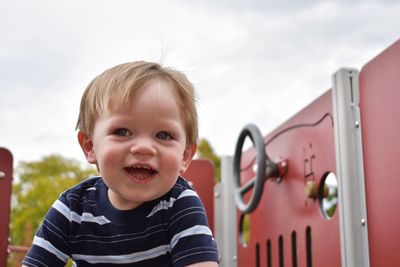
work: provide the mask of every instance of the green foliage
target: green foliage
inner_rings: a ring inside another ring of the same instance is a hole
[[[81,164],[79,161],[64,158],[58,155],[52,155],[35,162],[19,162],[16,172],[17,179],[14,180],[13,189],[11,220],[11,243],[19,245],[27,245],[29,246],[35,232],[50,207],[62,192],[74,185],[87,178],[96,174],[97,172],[93,167]]]
[[[202,158],[210,159],[214,164],[215,168],[216,182],[220,182],[221,180],[221,161],[220,157],[215,154],[213,149],[210,144],[206,139],[200,139],[198,146],[198,155]]]

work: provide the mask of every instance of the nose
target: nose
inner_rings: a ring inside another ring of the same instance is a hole
[[[145,137],[136,137],[130,148],[130,152],[136,157],[140,157],[140,159],[143,159],[143,157],[150,157],[156,154],[156,150],[154,146],[154,144],[151,138]]]

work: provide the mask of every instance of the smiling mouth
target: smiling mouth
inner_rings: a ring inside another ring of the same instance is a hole
[[[129,176],[129,177],[137,182],[146,182],[148,181],[155,176],[158,172],[154,169],[150,167],[146,166],[133,166],[131,167],[125,167],[124,169]]]

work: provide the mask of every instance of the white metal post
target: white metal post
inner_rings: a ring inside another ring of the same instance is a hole
[[[342,267],[370,267],[369,255],[366,202],[365,189],[365,183],[363,159],[361,121],[361,117],[359,105],[359,84],[358,80],[359,74],[357,70],[351,69],[339,69],[333,76],[333,83],[332,92],[336,158],[336,162],[338,182],[339,211]]]
[[[217,243],[220,256],[220,267],[237,267],[237,249],[236,244],[237,240],[236,209],[234,198],[233,161],[233,157],[229,156],[225,156],[221,158],[221,182],[216,185],[214,189],[214,222],[215,236]]]

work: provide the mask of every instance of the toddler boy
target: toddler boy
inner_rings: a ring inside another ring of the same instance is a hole
[[[95,78],[88,86],[82,97],[77,126],[79,143],[88,162],[96,165],[100,175],[86,180],[61,194],[49,210],[33,241],[32,247],[23,262],[24,266],[64,266],[70,258],[76,266],[190,266],[207,267],[218,266],[218,255],[215,241],[209,228],[204,208],[197,194],[180,175],[187,169],[197,149],[198,128],[194,89],[184,74],[155,63],[139,61],[119,65],[107,70]]]

